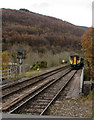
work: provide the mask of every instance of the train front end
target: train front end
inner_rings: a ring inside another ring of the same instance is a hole
[[[69,59],[70,65],[74,68],[80,67],[81,61],[79,56],[77,55],[72,55],[74,56],[70,56]]]

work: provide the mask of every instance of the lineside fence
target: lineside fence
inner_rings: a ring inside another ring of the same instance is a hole
[[[18,67],[16,66],[9,66],[8,68],[4,68],[1,70],[0,71],[0,78],[1,80],[5,80],[15,78],[18,73]]]
[[[26,72],[30,70],[30,66],[26,64],[27,65],[22,66],[22,74],[19,74],[19,68],[20,68],[19,64],[15,63],[11,63],[6,66],[0,69],[0,80],[5,80],[14,79],[18,79],[18,78],[23,76],[21,75],[25,72]],[[2,69],[2,70],[1,71],[1,69]]]
[[[11,69],[2,70],[2,73],[0,72],[0,78],[2,78],[3,81],[4,79],[9,79],[12,78],[17,73],[17,70],[12,71]],[[1,70],[0,71],[1,71]]]

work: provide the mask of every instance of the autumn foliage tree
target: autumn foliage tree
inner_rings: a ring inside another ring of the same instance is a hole
[[[94,78],[94,71],[93,73],[94,69],[94,64],[93,59],[94,61],[94,54],[93,53],[94,49],[93,44],[94,36],[93,38],[94,29],[93,28],[89,28],[86,32],[82,37],[82,45],[85,59],[86,59],[88,67],[89,67],[90,73],[90,77]]]
[[[3,69],[7,68],[8,67],[9,59],[10,61],[9,53],[6,51],[5,50],[2,54],[2,65]]]

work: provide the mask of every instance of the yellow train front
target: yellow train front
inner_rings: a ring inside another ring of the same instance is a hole
[[[77,55],[73,55],[69,57],[69,60],[70,66],[74,68],[78,68],[83,67],[84,63],[84,59],[81,57]]]

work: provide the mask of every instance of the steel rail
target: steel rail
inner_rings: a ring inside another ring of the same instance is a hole
[[[20,88],[16,90],[11,91],[11,92],[4,95],[2,95],[2,99],[3,99],[12,94],[14,94],[19,91],[27,88],[30,86],[42,81],[43,80],[53,75],[62,71],[62,69],[59,70],[54,73],[51,73],[51,74],[43,78],[36,80],[38,81],[33,81],[33,82],[25,86],[23,86]]]
[[[63,89],[64,91],[64,89],[68,84],[70,81],[74,76],[77,72],[77,70],[68,80],[65,84],[58,92],[50,102],[46,107],[41,113],[40,116],[45,114],[45,113],[49,107],[55,100],[61,92]]]
[[[14,108],[8,112],[9,114],[14,112],[26,103],[30,100],[34,98],[39,94],[42,92],[43,92],[43,90],[47,89],[49,87],[53,84],[58,81],[67,74],[73,70],[70,70],[68,71],[62,75],[62,76],[58,78],[46,85],[47,86],[41,87],[43,88],[38,91],[37,89],[38,92],[37,92],[32,96],[28,99],[27,99],[24,101],[19,105]],[[10,107],[6,110],[4,111],[6,111],[10,109]],[[26,97],[21,100],[21,101],[25,99],[27,96]],[[14,103],[13,107],[15,105]],[[29,94],[29,96],[30,96],[30,95]],[[19,102],[20,102],[20,101],[19,100]],[[16,102],[16,104],[17,104],[17,103]]]
[[[47,72],[34,76],[25,80],[14,82],[10,84],[6,84],[1,86],[2,90],[12,86],[12,87],[20,83],[22,83],[36,78],[40,77],[44,75],[46,75],[52,72],[54,72],[61,69],[64,69],[70,66],[68,64],[67,66],[61,67]]]

